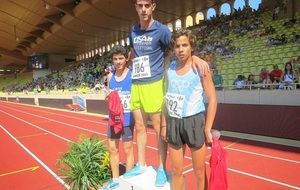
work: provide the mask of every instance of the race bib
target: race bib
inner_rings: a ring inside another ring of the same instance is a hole
[[[168,111],[169,115],[172,117],[178,118],[182,118],[183,107],[184,99],[185,99],[184,95],[177,94],[171,93],[167,93],[165,97],[166,99],[166,104]]]
[[[149,56],[142,56],[133,59],[132,70],[132,77],[130,78],[134,79],[145,78],[151,77],[150,64],[149,60]]]
[[[123,105],[124,113],[132,111],[130,109],[130,95],[119,95],[121,100],[121,104]]]

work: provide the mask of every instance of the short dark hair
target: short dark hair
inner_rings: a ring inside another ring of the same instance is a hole
[[[110,56],[113,57],[113,55],[120,54],[124,55],[127,59],[128,57],[128,52],[126,48],[124,46],[120,45],[115,45],[110,51]]]

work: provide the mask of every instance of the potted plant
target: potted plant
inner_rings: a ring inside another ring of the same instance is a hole
[[[107,147],[104,143],[105,140],[99,138],[95,135],[88,137],[85,135],[80,135],[77,142],[72,142],[68,143],[69,151],[61,153],[62,157],[57,160],[58,167],[58,171],[61,175],[64,180],[70,185],[71,189],[78,190],[83,190],[98,189],[98,186],[109,180],[111,177],[111,172],[109,162],[109,153]]]

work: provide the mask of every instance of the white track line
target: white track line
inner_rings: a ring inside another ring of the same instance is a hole
[[[57,180],[67,189],[70,189],[70,186],[67,184],[57,175],[43,162],[35,155],[28,149],[19,141],[10,133],[1,125],[0,126],[13,140],[17,143],[30,155],[40,164]]]
[[[73,125],[68,123],[62,122],[52,119],[34,114],[33,114],[26,112],[18,110],[14,110],[28,115],[34,116],[38,118],[45,119],[45,120],[54,122],[62,124],[70,127],[79,129],[85,131],[92,132],[90,133],[95,133],[101,135],[106,136],[106,133],[102,133],[92,130],[87,129],[82,127],[76,126],[78,125]],[[18,118],[12,115],[7,113],[0,110],[1,112],[24,122],[31,125],[37,127],[35,128],[43,129],[31,123],[24,120]]]
[[[266,155],[266,154],[257,153],[249,151],[241,150],[233,148],[229,148],[228,146],[228,148],[224,147],[224,148],[229,150],[241,152],[249,154],[251,154],[264,157],[275,159],[285,161],[294,163],[299,164],[300,164],[300,161],[292,160],[278,157]]]

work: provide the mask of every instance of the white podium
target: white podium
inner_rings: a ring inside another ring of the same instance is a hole
[[[119,190],[171,190],[170,185],[171,176],[170,172],[167,171],[168,182],[163,186],[161,187],[156,187],[155,184],[156,175],[157,167],[149,166],[148,165],[146,172],[137,176],[130,178],[124,179],[123,176],[120,176],[119,181]]]

